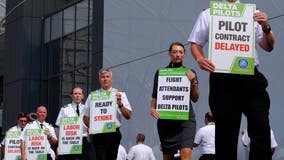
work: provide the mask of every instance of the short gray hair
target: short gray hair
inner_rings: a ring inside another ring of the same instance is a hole
[[[111,77],[112,75],[112,71],[110,69],[106,68],[101,68],[99,71],[99,78],[102,74],[109,73],[110,73]]]

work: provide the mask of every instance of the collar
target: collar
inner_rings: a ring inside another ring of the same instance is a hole
[[[22,128],[18,125],[17,126],[17,130],[19,131],[20,129],[20,132]],[[24,128],[23,127],[23,129],[24,129]]]
[[[72,106],[77,106],[77,105],[73,100],[72,102]],[[82,103],[77,104],[79,105],[80,108],[82,104]]]
[[[235,2],[233,3],[240,3],[240,1],[238,0]],[[225,2],[229,2],[227,0],[223,0]]]
[[[41,124],[41,122],[37,121],[39,120],[34,120],[39,124]],[[42,124],[45,124],[45,120],[43,123],[42,121]]]
[[[169,62],[171,63],[168,64],[168,68],[178,68],[183,67],[183,63],[182,62],[178,63]]]
[[[215,123],[213,122],[211,122],[206,125],[215,125]]]
[[[112,91],[114,89],[112,87],[110,88],[107,90],[106,90],[102,88],[100,88],[100,91]]]

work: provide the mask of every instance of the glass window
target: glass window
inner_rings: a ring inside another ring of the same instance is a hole
[[[52,23],[51,32],[51,40],[57,39],[58,38],[62,36],[62,12],[60,12],[56,14],[51,17],[51,25]]]
[[[45,19],[44,30],[45,28],[44,41],[45,43],[50,41],[50,17],[49,17]]]
[[[89,93],[91,84],[90,82],[91,78],[91,53],[92,47],[91,43],[92,39],[92,27],[90,26],[92,19],[92,0],[83,0],[73,6],[69,7],[64,10],[46,18],[44,24],[44,37],[46,58],[43,66],[48,78],[44,89],[43,88],[48,105],[49,101],[54,106],[61,106],[71,102],[70,95],[71,89],[75,86],[83,87],[84,93]],[[57,95],[53,89],[56,85],[56,88]],[[56,95],[55,98],[51,95]],[[54,98],[47,98],[52,97]]]
[[[75,6],[72,6],[64,10],[64,18],[63,16],[64,20],[63,18],[64,23],[63,34],[66,35],[75,31]]]
[[[74,80],[75,80],[74,76],[75,58],[75,54],[74,56],[75,50],[75,45],[74,47],[75,38],[75,34],[73,33],[63,38],[62,49],[62,58],[61,60],[62,64],[61,68],[62,76],[61,82],[62,86],[62,92],[61,90],[62,96],[62,101],[64,102],[69,100],[70,102],[70,92],[72,88],[74,85]]]
[[[74,68],[74,51],[75,47],[74,49],[75,34],[71,34],[71,35],[64,37],[63,40],[62,48],[63,54],[62,58],[63,62],[62,60],[63,65],[62,67],[62,71],[72,71]]]
[[[0,109],[2,109],[3,103],[3,99],[4,85],[4,79],[2,75],[0,78]]]
[[[76,15],[76,30],[78,30],[84,27],[88,26],[88,2],[89,4],[88,0],[85,0],[81,2],[76,5],[77,6]]]
[[[92,76],[91,78],[92,69],[91,71],[92,67],[91,68],[92,60],[92,27],[90,27],[92,26],[88,27],[89,31],[88,38],[89,41],[88,42],[89,46],[88,44],[89,50],[89,54],[88,65],[89,63],[88,72],[89,73],[88,80],[88,92],[90,91],[91,87],[91,82]]]
[[[90,0],[89,3],[89,24],[92,24],[93,22],[93,0]]]
[[[75,81],[76,85],[81,86],[86,92],[87,88],[87,85],[89,73],[88,66],[89,55],[88,48],[88,28],[85,28],[85,29],[78,32],[77,31],[76,46],[76,64],[75,77]]]
[[[51,117],[55,117],[51,119],[57,118],[56,117],[58,113],[57,106],[59,106],[60,102],[61,102],[60,95],[60,47],[61,41],[62,40],[59,39],[55,40],[45,44],[44,49],[45,54],[44,55],[44,60],[42,68],[44,69],[44,77],[43,85],[42,90],[43,88],[42,97],[42,102],[48,106],[48,115]]]

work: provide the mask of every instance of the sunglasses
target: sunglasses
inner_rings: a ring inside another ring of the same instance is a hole
[[[27,120],[19,120],[19,122],[23,123],[27,123]]]

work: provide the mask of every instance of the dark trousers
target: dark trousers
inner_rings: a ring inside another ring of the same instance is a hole
[[[89,160],[90,158],[89,159],[89,154],[90,144],[87,138],[88,137],[83,137],[82,148],[82,154],[77,154],[63,155],[59,156],[59,160]]]
[[[255,75],[240,75],[234,74],[212,73],[210,75],[210,84],[209,105],[215,119],[215,136],[216,158],[218,160],[237,160],[237,147],[242,113],[247,117],[248,133],[251,140],[250,149],[250,160],[271,160],[272,158],[271,150],[269,116],[270,101],[266,88],[268,85],[266,78],[255,68]]]
[[[52,158],[50,154],[47,154],[47,160],[52,160]]]
[[[116,132],[110,133],[108,133],[96,134],[92,136],[93,144],[95,149],[96,155],[96,160],[116,160],[119,146],[121,138],[121,134],[118,128],[117,127]]]
[[[204,154],[198,159],[201,160],[215,160],[215,154]]]

